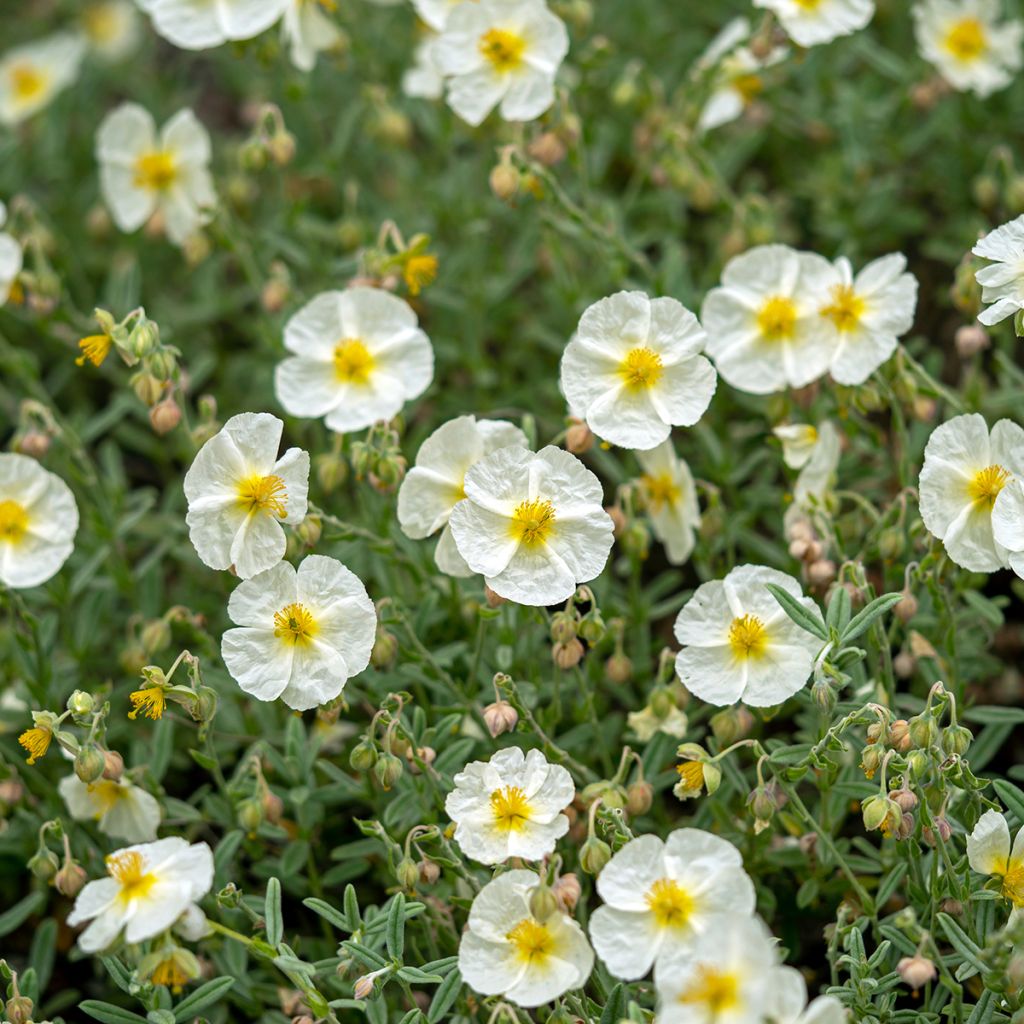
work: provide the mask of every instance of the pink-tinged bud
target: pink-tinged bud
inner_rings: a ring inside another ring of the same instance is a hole
[[[905,957],[900,960],[897,966],[897,971],[904,982],[912,988],[915,992],[928,983],[935,980],[937,973],[935,964],[930,960],[916,953],[913,957]]]
[[[811,563],[807,570],[808,581],[814,586],[818,587],[822,587],[826,586],[834,580],[837,572],[837,568],[835,562],[829,559],[820,559]]]
[[[903,623],[907,623],[915,617],[919,609],[919,603],[915,596],[907,589],[905,589],[899,602],[894,607],[893,612]]]
[[[622,652],[611,655],[607,660],[605,666],[605,675],[608,682],[617,685],[625,684],[632,678],[633,668],[631,660]]]
[[[436,863],[428,859],[424,859],[418,862],[419,882],[425,886],[430,886],[434,884],[439,880],[441,872],[440,866]]]
[[[514,707],[506,701],[500,700],[487,706],[483,712],[483,718],[493,739],[504,733],[513,731],[517,726],[519,717]]]
[[[637,816],[645,814],[649,811],[653,803],[654,790],[652,785],[645,780],[632,783],[627,789],[627,799],[626,806],[628,813],[632,816]]]
[[[181,421],[182,415],[180,408],[171,396],[159,402],[150,409],[149,417],[153,430],[159,435],[163,436],[175,429]]]
[[[919,802],[918,798],[914,792],[908,789],[902,789],[891,792],[891,797],[900,807],[905,812],[911,812],[917,807]]]
[[[553,662],[560,670],[567,670],[579,664],[584,654],[584,649],[582,644],[578,639],[574,638],[567,642],[555,644],[552,653]]]
[[[909,732],[909,724],[907,720],[899,719],[891,723],[889,730],[889,741],[892,747],[898,751],[905,752],[910,749],[911,743],[911,738]]]
[[[48,453],[51,443],[50,437],[47,433],[36,430],[29,430],[15,441],[15,450],[20,453],[36,459],[41,459]]]
[[[991,342],[988,332],[979,324],[962,325],[955,333],[955,345],[958,355],[963,359],[969,359],[990,347]]]
[[[565,158],[567,150],[565,144],[555,132],[549,131],[543,133],[531,142],[528,146],[529,155],[546,166],[553,166]]]
[[[559,877],[552,887],[552,891],[560,907],[567,913],[571,914],[577,905],[581,895],[581,884],[576,874],[568,873]]]
[[[568,451],[575,454],[582,454],[589,450],[594,442],[594,435],[586,423],[575,419],[569,427],[566,434],[565,446]]]
[[[505,603],[506,599],[498,594],[485,584],[485,598],[488,608],[495,609]]]
[[[933,828],[927,827],[923,829],[923,837],[928,845],[934,847],[940,842],[944,843],[948,842],[952,834],[952,828],[948,821],[943,817],[939,817],[935,819]]]
[[[88,880],[88,875],[84,868],[72,861],[67,861],[57,872],[53,879],[54,886],[60,894],[70,899],[76,897]]]
[[[365,975],[358,978],[355,983],[353,989],[353,995],[355,999],[364,1000],[368,998],[372,995],[374,988],[374,977],[370,975]]]

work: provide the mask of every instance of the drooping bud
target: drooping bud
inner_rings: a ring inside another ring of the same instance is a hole
[[[441,873],[441,868],[437,863],[426,858],[419,860],[417,866],[421,885],[426,886],[432,886],[439,880]]]
[[[574,454],[583,454],[591,448],[594,442],[594,436],[587,424],[579,420],[573,420],[567,430],[565,441],[566,450]]]
[[[891,792],[890,796],[900,807],[905,812],[912,812],[918,805],[919,801],[917,796],[912,790],[904,788]]]
[[[649,811],[653,803],[654,790],[652,785],[647,780],[633,782],[627,789],[627,796],[626,809],[631,816],[637,816],[645,814]]]
[[[181,421],[182,414],[180,409],[173,397],[169,396],[159,402],[150,409],[149,417],[152,428],[159,435],[163,436],[175,429]]]
[[[519,717],[514,707],[506,701],[500,700],[487,705],[483,711],[483,717],[492,739],[504,733],[513,731],[518,723]]]
[[[898,962],[897,971],[902,979],[916,994],[918,990],[935,979],[937,975],[936,965],[930,960],[917,953],[912,957],[904,957]]]
[[[27,866],[33,875],[40,880],[48,881],[54,877],[61,866],[58,857],[48,848],[42,847],[27,861]]]
[[[105,761],[103,753],[95,743],[88,743],[81,747],[74,761],[74,771],[78,778],[87,785],[93,783],[102,776],[105,766]]]
[[[559,904],[557,898],[551,888],[546,885],[542,884],[534,888],[529,897],[529,906],[531,914],[536,921],[543,923],[559,911]]]
[[[68,699],[66,707],[75,717],[82,717],[92,713],[95,706],[95,698],[89,693],[82,690],[75,690]]]
[[[382,753],[377,759],[373,767],[375,777],[385,791],[389,791],[402,775],[403,769],[401,760],[392,754]]]
[[[897,618],[904,623],[907,623],[915,617],[919,609],[919,604],[916,597],[911,593],[909,589],[904,589],[900,601],[894,606],[893,611]]]
[[[608,658],[605,664],[605,676],[609,683],[616,685],[622,685],[630,681],[633,674],[633,666],[631,661],[622,651],[617,651]]]
[[[53,879],[53,885],[60,894],[68,898],[74,898],[81,890],[88,880],[88,874],[82,866],[73,861],[66,861],[62,867],[58,870]]]
[[[611,858],[612,854],[610,847],[607,843],[595,836],[591,836],[584,843],[579,855],[580,866],[589,874],[597,876]]]
[[[568,642],[555,644],[552,651],[552,658],[555,665],[563,671],[574,667],[583,659],[584,649],[580,640],[574,637]]]
[[[248,798],[239,804],[236,811],[237,822],[250,835],[254,835],[264,820],[263,806],[260,800],[253,798]]]
[[[417,864],[410,857],[405,857],[399,863],[396,868],[396,877],[403,888],[409,891],[414,890],[416,885],[419,880],[420,874]]]
[[[552,890],[559,905],[563,911],[570,914],[574,912],[581,895],[581,885],[576,873],[567,873],[559,877],[553,885]]]
[[[970,730],[965,727],[957,725],[951,725],[942,731],[941,740],[942,749],[948,754],[962,755],[966,753],[973,739],[973,735]]]
[[[374,768],[379,755],[377,746],[369,738],[363,738],[352,750],[349,760],[350,766],[357,771],[364,772]]]
[[[938,738],[938,727],[933,717],[929,714],[920,714],[909,720],[909,736],[914,746],[920,749],[925,750],[935,744]]]
[[[116,751],[109,750],[104,752],[104,767],[102,775],[103,778],[111,781],[119,781],[123,775],[124,771],[124,762],[122,756]]]
[[[11,1024],[31,1024],[34,1005],[32,999],[19,993],[7,1000],[4,1007],[7,1021]]]
[[[387,670],[393,666],[398,653],[398,642],[396,637],[382,626],[377,629],[376,638],[371,653],[370,660],[373,667],[379,670]]]

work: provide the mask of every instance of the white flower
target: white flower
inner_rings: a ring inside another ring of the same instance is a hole
[[[754,707],[779,705],[802,688],[811,672],[814,659],[822,645],[820,640],[794,623],[764,584],[775,584],[790,593],[816,618],[821,620],[821,612],[812,600],[803,596],[799,582],[782,572],[762,566],[744,565],[732,569],[724,579],[701,584],[680,612],[675,623],[675,638],[686,647],[677,655],[676,670],[683,684],[697,697],[717,706],[729,705],[741,700]]]
[[[782,443],[784,463],[792,469],[801,469],[811,457],[818,443],[819,438],[817,429],[811,424],[782,424],[772,429],[773,433]]]
[[[34,459],[20,454],[0,453],[0,582],[14,589],[34,587],[45,582],[57,573],[72,552],[79,519],[75,498],[66,483],[59,477],[43,468]]]
[[[827,43],[838,37],[849,35],[865,27],[875,15],[875,5],[873,0],[754,0],[754,7],[770,9],[777,15],[785,30],[795,42],[804,47]]]
[[[644,976],[663,955],[678,947],[697,950],[716,943],[724,915],[732,917],[752,914],[755,902],[754,886],[744,871],[739,850],[725,840],[699,829],[685,828],[671,832],[665,841],[654,835],[644,835],[630,841],[615,854],[597,877],[597,890],[604,904],[591,915],[589,931],[596,952],[614,976],[631,981]]]
[[[970,90],[983,97],[1008,86],[1022,64],[1021,44],[1024,37],[1024,24],[1016,19],[1000,19],[1000,0],[922,0],[912,8],[918,45],[924,58],[934,65],[945,80],[956,89],[963,91]]]
[[[570,820],[563,812],[574,798],[575,788],[571,775],[564,767],[549,764],[541,750],[534,749],[525,754],[517,746],[497,751],[488,762],[473,761],[454,777],[455,788],[448,794],[445,805],[447,813],[456,824],[455,838],[466,855],[483,864],[499,864],[512,857],[539,861],[553,852],[557,840],[567,832]]]
[[[231,565],[243,580],[275,565],[284,557],[287,542],[281,524],[298,525],[306,515],[309,468],[309,454],[297,448],[290,448],[278,459],[283,422],[268,413],[244,413],[230,418],[221,430],[201,447],[183,481],[188,507],[186,518],[192,542],[201,560],[212,569],[228,569]]]
[[[835,333],[826,330],[818,311],[818,299],[834,274],[830,263],[816,254],[797,252],[783,245],[758,246],[730,260],[723,269],[722,284],[707,293],[700,316],[709,339],[706,349],[722,377],[737,390],[764,395],[790,387],[803,387],[822,375],[830,366],[836,345]]]
[[[96,0],[86,6],[81,15],[82,29],[91,50],[107,61],[122,60],[137,48],[141,36],[139,10],[131,0]]]
[[[336,558],[309,554],[297,569],[285,561],[241,583],[229,598],[228,615],[238,628],[227,630],[222,639],[221,654],[226,667],[243,691],[265,702],[279,698],[291,708],[302,711],[322,705],[340,695],[348,679],[367,668],[376,633],[376,611],[362,582]]]
[[[849,1018],[843,1006],[836,998],[829,996],[820,997],[808,1004],[807,986],[802,974],[794,968],[780,966],[773,974],[771,980],[772,1005],[768,1007],[773,1024],[846,1024]]]
[[[420,539],[441,531],[435,554],[437,566],[451,576],[470,576],[472,571],[458,552],[448,524],[452,509],[465,497],[464,482],[468,469],[486,455],[508,446],[528,447],[527,437],[519,428],[504,420],[479,420],[467,414],[443,424],[424,441],[417,454],[415,465],[403,480],[398,494],[397,515],[402,530],[409,538]]]
[[[993,305],[979,313],[978,319],[983,325],[990,326],[996,324],[1024,309],[1024,214],[988,233],[972,249],[973,254],[995,262],[976,272],[976,280],[982,287],[982,300]]]
[[[839,462],[841,451],[840,437],[832,422],[824,421],[815,431],[815,441],[810,452],[799,473],[794,488],[794,504],[790,508],[808,509],[816,505],[820,505],[831,488]]]
[[[323,8],[333,9],[331,0],[290,0],[290,4],[285,10],[282,21],[282,37],[290,49],[290,57],[295,67],[302,71],[309,72],[314,68],[318,53],[337,49],[343,38],[341,30],[324,12]]]
[[[209,221],[216,197],[209,169],[211,147],[209,135],[190,109],[182,109],[167,122],[158,135],[153,118],[144,108],[134,103],[125,103],[105,117],[97,132],[96,153],[104,199],[114,221],[122,232],[132,232],[142,226],[158,210],[163,214],[168,238],[179,246]]]
[[[981,816],[967,840],[967,851],[970,868],[979,873],[1001,879],[1001,895],[1011,902],[1016,911],[1024,907],[1024,828],[1020,829],[1011,847],[1009,827],[1005,816],[991,809]]]
[[[22,268],[23,258],[21,246],[9,233],[0,232],[0,306],[4,305],[9,297],[13,286]],[[0,201],[0,229],[6,223],[6,206]]]
[[[993,536],[994,511],[1001,501],[1007,484],[1014,478],[1024,478],[1024,429],[1009,420],[998,421],[990,433],[983,417],[979,413],[954,417],[934,430],[926,446],[919,484],[921,517],[930,533],[941,540],[950,559],[962,567],[975,572],[992,572],[1010,565],[1009,550]],[[1014,550],[1024,547],[1023,539]],[[1008,515],[1003,527],[1010,526]],[[1013,501],[1012,492],[1006,500]]]
[[[402,90],[408,97],[436,100],[443,95],[444,81],[435,58],[435,49],[438,35],[431,33],[419,40],[414,51],[411,65],[402,76]]]
[[[642,292],[620,292],[589,306],[580,320],[577,332],[567,345],[561,361],[561,387],[571,407],[579,410],[594,434],[615,445],[636,449],[651,449],[667,439],[673,425],[693,426],[706,410],[716,387],[715,370],[701,353],[707,338],[695,315],[671,297],[652,300]]]
[[[676,455],[670,438],[654,449],[636,453],[643,471],[640,481],[641,495],[655,535],[665,547],[668,561],[673,564],[683,564],[694,550],[695,532],[700,526],[701,520],[694,481],[687,463]]]
[[[0,124],[11,125],[19,123],[47,106],[57,94],[76,80],[85,48],[84,41],[72,33],[61,32],[9,50],[0,59]]]
[[[580,583],[592,580],[603,571],[613,542],[613,522],[602,506],[603,494],[599,480],[574,455],[549,445],[536,454],[517,447],[503,448],[484,457],[466,472],[464,487],[467,496],[454,507],[449,521],[458,551],[473,572],[484,574],[488,586],[502,597],[526,605],[548,605],[566,601]]]
[[[550,1002],[567,991],[583,987],[593,968],[593,953],[580,926],[560,910],[543,920],[536,919],[530,907],[530,897],[541,881],[536,874],[526,870],[511,870],[493,879],[476,896],[470,910],[467,930],[463,934],[459,949],[459,970],[468,985],[482,995],[500,995],[519,1006],[530,1008]]]
[[[458,116],[472,125],[479,125],[497,105],[505,121],[531,121],[545,112],[554,102],[554,81],[557,70],[568,51],[568,36],[564,23],[548,9],[544,0],[467,0],[451,10],[435,48],[435,57],[440,70],[447,80],[449,104]]]
[[[1019,576],[1024,578],[1024,479],[1018,477],[1009,480],[1000,492],[992,508],[992,532],[997,551],[1005,549],[1007,565]]]
[[[773,47],[765,57],[757,57],[748,46],[742,45],[751,37],[750,21],[743,16],[730,21],[711,42],[697,64],[698,70],[714,69],[710,96],[700,114],[698,127],[706,132],[738,118],[763,89],[763,82],[759,72],[782,61],[789,51],[783,46]]]
[[[417,317],[407,302],[385,291],[365,286],[320,293],[289,319],[285,327],[284,345],[293,355],[277,366],[274,389],[281,404],[292,416],[323,417],[328,428],[340,433],[356,431],[399,414],[405,402],[422,395],[433,379],[433,350],[425,333],[417,325]]]
[[[899,338],[913,326],[918,287],[916,278],[906,271],[906,258],[901,254],[891,254],[869,263],[854,277],[850,261],[840,257],[833,266],[833,275],[819,301],[819,312],[827,331],[835,333],[834,352],[829,369],[834,381],[847,386],[860,385],[895,352]]]
[[[91,924],[79,937],[79,947],[86,952],[97,952],[109,946],[124,928],[125,942],[137,943],[166,931],[201,898],[209,891],[213,877],[213,856],[207,843],[190,845],[183,838],[173,837],[147,844],[131,846],[117,851],[105,858],[109,878],[89,882],[81,891],[66,922],[73,927],[91,919]]]
[[[653,705],[649,704],[639,711],[629,712],[627,716],[627,727],[636,735],[640,742],[647,743],[659,732],[680,739],[686,734],[688,727],[688,719],[685,713],[673,702],[664,715],[660,715]]]
[[[280,19],[292,0],[180,0],[136,0],[140,7],[150,15],[155,31],[165,39],[177,47],[190,50],[200,50],[215,47],[229,41],[252,38],[270,27]]]
[[[412,5],[420,19],[428,26],[436,32],[440,32],[444,29],[450,14],[463,0],[412,0]]]
[[[126,780],[115,781],[100,779],[90,784],[83,783],[74,773],[61,780],[58,789],[72,817],[80,821],[96,820],[100,831],[109,836],[138,844],[155,840],[161,817],[160,804],[150,793]]]

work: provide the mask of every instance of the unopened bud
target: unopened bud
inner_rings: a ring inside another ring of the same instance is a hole
[[[401,777],[403,770],[402,761],[392,754],[382,753],[377,759],[373,767],[375,777],[385,791],[389,791]]]
[[[948,842],[952,835],[952,828],[948,820],[941,816],[934,819],[933,827],[925,827],[922,831],[922,835],[925,841],[929,846],[933,847],[937,846],[939,842],[944,843]]]
[[[296,152],[296,142],[294,136],[285,129],[274,134],[266,143],[269,156],[279,166],[285,166],[293,160]]]
[[[68,699],[66,706],[71,713],[76,716],[84,716],[92,713],[95,705],[95,700],[91,694],[82,690],[75,690]]]
[[[10,1024],[31,1024],[34,1005],[33,1001],[26,996],[18,994],[7,1000],[4,1007],[7,1020]]]
[[[282,798],[268,789],[263,795],[262,800],[262,808],[265,819],[272,824],[277,824],[280,822],[284,812],[284,803]]]
[[[60,866],[59,858],[46,847],[39,849],[28,861],[27,866],[33,875],[40,880],[50,880],[55,876]]]
[[[911,740],[909,730],[909,723],[903,719],[896,719],[890,725],[888,731],[888,740],[891,746],[898,751],[905,752],[910,748]]]
[[[164,619],[160,618],[147,622],[140,634],[141,645],[148,657],[166,649],[170,644],[172,638],[170,624]]]
[[[581,620],[578,626],[579,636],[590,645],[598,643],[604,636],[607,628],[600,612],[594,609]]]
[[[576,637],[565,643],[556,643],[552,651],[552,658],[555,665],[562,670],[567,670],[579,664],[584,654],[584,649],[582,644]]]
[[[441,868],[437,863],[425,858],[418,863],[419,880],[421,885],[426,886],[432,886],[439,880],[441,873]]]
[[[166,435],[177,427],[181,420],[182,414],[180,409],[173,397],[169,397],[160,401],[150,409],[149,417],[152,428],[160,436]]]
[[[904,589],[902,596],[893,609],[894,614],[904,623],[909,622],[917,613],[919,609],[919,604],[916,598],[908,589]]]
[[[379,757],[377,746],[370,740],[364,737],[352,750],[349,760],[350,766],[357,771],[364,772],[373,768]]]
[[[82,866],[73,861],[67,861],[57,872],[53,879],[53,885],[60,894],[68,898],[74,898],[81,891],[88,879],[88,874]]]
[[[559,877],[553,885],[552,890],[562,910],[569,914],[573,913],[579,901],[581,894],[581,885],[576,873],[567,873]]]
[[[622,652],[615,652],[605,662],[605,676],[609,683],[616,685],[623,685],[631,680],[633,673],[632,661]]]
[[[905,812],[912,812],[918,805],[919,801],[917,795],[911,790],[904,788],[891,792],[890,796],[900,807]]]
[[[552,616],[550,628],[550,636],[553,643],[566,643],[577,637],[577,621],[575,615],[560,610]]]
[[[396,877],[403,888],[410,891],[414,889],[419,879],[420,872],[416,863],[411,858],[407,857],[401,860],[397,866],[396,871]]]
[[[348,465],[341,456],[330,453],[319,455],[314,459],[315,469],[318,482],[321,488],[325,493],[330,494],[343,484],[348,476]]]
[[[807,572],[808,581],[814,586],[819,587],[825,587],[835,579],[837,571],[836,563],[829,559],[820,559],[808,565]]]
[[[249,835],[253,834],[258,830],[264,819],[263,807],[260,799],[250,798],[241,802],[238,806],[236,813],[238,823]]]
[[[958,355],[963,359],[969,359],[990,347],[991,342],[988,332],[979,324],[962,325],[955,333],[955,345]]]
[[[838,698],[836,691],[825,678],[816,678],[811,689],[811,699],[823,714],[831,714],[837,704]]]
[[[553,166],[565,158],[567,150],[565,144],[554,131],[546,131],[533,140],[527,147],[529,155],[546,166]]]
[[[503,201],[509,201],[516,195],[520,186],[521,176],[518,170],[510,164],[502,162],[495,166],[491,171],[489,177],[489,183],[491,190],[496,197]]]
[[[518,723],[519,717],[514,707],[506,701],[500,700],[488,705],[483,712],[483,717],[490,734],[493,738],[515,729]]]
[[[122,756],[116,751],[109,750],[104,752],[104,766],[102,778],[112,781],[119,781],[123,775],[124,771],[124,762]]]
[[[904,957],[898,962],[897,971],[904,982],[915,992],[937,978],[937,969],[933,962],[917,953],[913,957]]]
[[[141,372],[132,376],[130,384],[135,394],[146,406],[153,407],[159,401],[164,389],[164,384],[151,373],[147,372]]]
[[[542,884],[534,888],[529,897],[529,907],[531,914],[536,921],[543,923],[559,911],[559,904],[555,895],[548,886]]]
[[[596,836],[591,836],[584,843],[579,855],[580,867],[590,875],[598,875],[612,857],[610,846]]]
[[[973,735],[970,730],[962,726],[950,726],[943,730],[941,738],[942,748],[946,754],[964,755],[973,740]]]
[[[594,442],[594,435],[585,422],[574,420],[568,428],[566,433],[565,446],[568,451],[574,454],[583,454],[591,448]]]
[[[15,450],[20,453],[36,459],[42,459],[49,451],[52,442],[48,433],[36,430],[29,430],[16,439]]]
[[[881,764],[884,754],[875,744],[864,748],[861,759],[861,767],[868,779],[873,778]]]
[[[104,771],[105,763],[104,755],[95,743],[90,743],[82,746],[74,759],[74,770],[77,777],[84,783],[88,785],[99,779]]]
[[[909,735],[914,746],[923,750],[930,748],[938,740],[938,727],[933,717],[929,714],[921,714],[909,720]]]
[[[296,526],[296,534],[305,546],[311,548],[317,544],[321,536],[322,526],[320,518],[315,515],[308,515]]]
[[[505,603],[506,599],[498,594],[485,584],[484,589],[486,605],[490,608],[495,609]]]
[[[653,803],[654,790],[652,784],[645,780],[632,783],[627,789],[626,809],[631,816],[637,816],[645,814],[649,811]]]
[[[377,631],[376,638],[371,653],[370,660],[373,667],[379,670],[387,670],[394,665],[398,650],[398,642],[396,636],[380,626]]]

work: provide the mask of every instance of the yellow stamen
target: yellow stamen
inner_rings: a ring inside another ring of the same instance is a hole
[[[531,809],[524,792],[520,787],[510,786],[494,791],[490,797],[490,803],[496,826],[501,830],[510,832],[522,830],[530,819]]]
[[[811,11],[817,9],[824,0],[795,0],[796,4],[805,10]]]
[[[538,498],[522,502],[514,509],[511,527],[512,535],[528,547],[535,547],[545,543],[552,531],[556,517],[554,507],[551,501]]]
[[[189,980],[189,975],[180,967],[175,959],[172,957],[159,963],[153,971],[150,978],[154,985],[162,985],[179,992]]]
[[[656,881],[645,895],[645,900],[659,927],[677,929],[686,925],[694,909],[694,899],[675,880],[664,878]]]
[[[286,643],[305,646],[311,643],[312,639],[319,631],[318,625],[313,615],[302,604],[294,603],[285,607],[274,615],[275,630],[274,635]]]
[[[652,511],[656,512],[666,505],[672,507],[676,505],[682,496],[681,489],[669,474],[665,473],[656,476],[648,475],[641,476],[641,484],[647,505]]]
[[[23,732],[18,738],[18,742],[28,753],[27,764],[34,765],[38,759],[42,758],[47,752],[52,739],[52,732],[47,728],[36,726]]]
[[[526,46],[526,40],[514,33],[502,29],[492,28],[479,39],[479,50],[499,74],[516,70],[523,62],[523,56]]]
[[[113,781],[101,780],[88,785],[88,792],[100,804],[100,808],[96,814],[97,819],[107,812],[123,798],[128,795],[128,787],[124,787]]]
[[[681,763],[676,768],[685,789],[689,791],[701,791],[704,784],[704,770],[702,762],[690,760]]]
[[[410,294],[414,296],[418,295],[422,289],[430,285],[437,277],[439,261],[435,255],[427,254],[421,254],[409,257],[405,262],[402,271],[404,280]]]
[[[699,1004],[706,1008],[712,1020],[724,1012],[738,1006],[740,1002],[739,984],[735,975],[704,965],[699,965],[694,980],[679,997],[679,1002],[685,1004]]]
[[[128,719],[135,720],[140,713],[152,720],[157,720],[161,718],[165,708],[166,701],[164,690],[160,687],[148,687],[129,693],[129,699],[134,709],[128,713]]]
[[[958,60],[965,62],[970,62],[982,56],[988,48],[988,41],[984,24],[977,17],[965,17],[954,24],[947,33],[944,42],[946,49]]]
[[[256,512],[268,512],[284,519],[287,515],[286,503],[288,499],[285,484],[282,478],[276,475],[253,475],[242,480],[238,485],[238,501],[250,514]]]
[[[762,305],[756,316],[757,326],[764,340],[774,342],[790,339],[794,336],[797,317],[797,308],[793,300],[785,296],[771,296]]]
[[[137,851],[126,851],[107,856],[106,861],[108,874],[118,882],[121,888],[117,899],[124,903],[145,897],[158,880],[156,875],[147,871],[143,856]]]
[[[731,81],[731,85],[739,94],[745,104],[749,104],[763,92],[764,88],[763,80],[759,75],[751,73],[745,73],[734,76]]]
[[[376,361],[363,342],[357,339],[344,339],[336,345],[333,358],[336,376],[342,382],[360,385],[367,385]]]
[[[22,103],[30,102],[44,92],[49,80],[49,75],[41,69],[28,63],[14,65],[10,72],[12,87],[15,98]]]
[[[530,918],[525,918],[506,934],[506,938],[514,947],[517,958],[536,965],[544,962],[553,953],[555,946],[554,938],[546,926]]]
[[[1002,885],[1001,889],[1002,895],[1013,903],[1015,907],[1024,908],[1024,861],[1018,861],[1014,864],[1010,865],[1009,869],[1002,877]]]
[[[111,338],[104,334],[85,336],[77,343],[83,353],[75,361],[77,366],[83,366],[87,360],[97,367],[101,365],[109,353],[112,345]]]
[[[998,495],[1011,477],[1010,472],[1000,465],[993,464],[976,473],[968,485],[968,493],[974,503],[978,505],[984,505],[991,509]]]
[[[767,631],[762,621],[755,616],[749,614],[734,619],[729,630],[729,643],[735,657],[757,658],[764,654],[767,646]]]
[[[832,321],[838,330],[842,332],[853,331],[858,327],[867,305],[864,299],[855,292],[852,285],[841,284],[833,287],[831,293],[832,298],[830,303],[820,309],[820,315]]]
[[[178,176],[178,171],[174,154],[163,151],[152,151],[143,154],[138,157],[135,163],[134,183],[136,187],[157,191],[167,190],[176,180]]]
[[[19,503],[11,499],[0,500],[0,543],[18,544],[23,540],[28,529],[29,519],[26,509]]]
[[[618,372],[623,379],[627,388],[632,391],[641,391],[653,387],[659,380],[663,373],[663,366],[661,358],[657,353],[646,347],[642,346],[630,350],[620,365]]]

